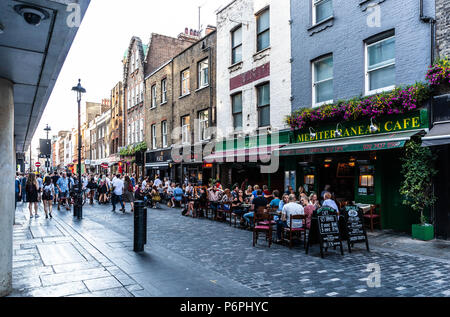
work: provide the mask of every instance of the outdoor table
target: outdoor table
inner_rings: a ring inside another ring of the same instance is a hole
[[[369,211],[370,211],[370,210],[372,206],[373,205],[367,204],[356,203],[355,205],[362,209],[363,213],[365,213]]]

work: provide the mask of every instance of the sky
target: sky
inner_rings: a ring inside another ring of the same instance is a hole
[[[47,123],[52,128],[51,135],[55,135],[62,130],[69,130],[77,126],[77,105],[75,92],[70,91],[72,87],[77,85],[79,77],[87,92],[83,95],[82,104],[87,101],[92,102],[100,102],[105,98],[110,98],[110,91],[118,82],[123,80],[123,72],[122,59],[133,35],[140,37],[144,44],[148,44],[151,33],[157,33],[175,37],[186,28],[198,29],[198,7],[201,6],[201,23],[204,29],[208,24],[216,26],[216,10],[228,4],[230,0],[92,0],[83,20],[64,64],[32,141],[32,151],[39,147],[39,139],[47,137],[44,129]]]

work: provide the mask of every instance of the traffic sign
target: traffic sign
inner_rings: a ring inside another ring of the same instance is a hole
[[[110,166],[106,163],[102,163],[104,164],[101,164],[101,167],[105,169],[106,169]]]
[[[40,162],[36,162],[35,165],[36,167],[40,167],[41,165],[41,163]]]

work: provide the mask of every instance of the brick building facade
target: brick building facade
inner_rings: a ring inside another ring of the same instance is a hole
[[[436,0],[436,48],[438,53],[440,57],[450,56],[450,0]]]

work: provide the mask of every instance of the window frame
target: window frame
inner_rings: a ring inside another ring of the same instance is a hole
[[[185,144],[189,144],[191,143],[190,126],[190,115],[186,115],[181,117],[181,124],[182,140],[181,140],[183,145]],[[189,124],[184,124],[183,120],[187,118],[189,118]],[[187,137],[185,141],[185,139],[184,136],[186,132]],[[185,132],[185,127],[187,127],[187,131]]]
[[[190,68],[186,68],[185,70],[181,71],[180,76],[180,95],[181,97],[186,96],[190,94]],[[183,84],[186,80],[187,84],[187,92],[184,92],[183,89]],[[187,72],[189,74],[187,78],[183,76]]]
[[[151,132],[152,148],[153,150],[157,149],[157,143],[156,128],[156,124],[152,124],[151,128]]]
[[[316,102],[316,86],[318,83],[322,83],[331,80],[333,80],[333,96],[334,94],[334,58],[333,54],[329,54],[324,56],[323,56],[312,61],[312,108],[316,108],[326,104],[330,104],[334,102],[334,97],[333,99],[320,102]],[[315,82],[315,68],[316,63],[320,62],[329,58],[331,57],[333,60],[333,75],[331,79],[322,80],[322,81]]]
[[[242,37],[242,24],[241,24],[237,26],[230,31],[231,35],[231,64],[233,65],[239,63],[240,63],[243,61],[242,54],[242,48],[243,44]],[[241,40],[239,45],[235,46],[233,46],[234,40],[234,36],[236,32],[236,31],[241,30]],[[234,60],[234,54],[233,54],[236,49],[238,49],[241,48],[241,59],[238,61]]]
[[[371,42],[365,41],[364,44],[365,72],[365,95],[371,95],[389,91],[395,89],[396,85],[392,85],[372,90],[370,90],[370,72],[376,71],[384,68],[391,67],[392,65],[396,66],[396,59],[394,56],[393,62],[376,68],[369,71],[369,47],[380,43],[388,40],[396,37],[394,33],[393,35],[388,36],[375,41],[369,41]],[[394,42],[394,50],[395,48],[395,40]],[[394,53],[395,56],[395,50]]]
[[[198,112],[199,128],[199,141],[205,141],[210,139],[210,135],[208,135],[209,123],[209,109],[205,109]],[[201,115],[203,114],[206,113],[206,119],[201,120]]]
[[[197,63],[197,85],[198,89],[204,88],[209,86],[209,58],[205,58]],[[202,65],[206,65],[206,75],[207,80],[205,84],[201,82],[204,76],[201,75],[205,73],[203,72],[205,69],[205,68],[200,69]]]
[[[271,126],[270,113],[270,104],[271,106],[270,99],[270,82],[268,81],[269,82],[264,82],[259,84],[255,87],[256,89],[256,100],[257,104],[256,104],[258,116],[258,128],[270,127]],[[259,106],[259,89],[268,85],[269,89],[269,103],[264,105]],[[269,123],[266,125],[261,125],[260,118],[260,113],[261,109],[266,109],[264,108],[269,108]]]
[[[161,126],[162,144],[163,148],[167,148],[168,146],[168,141],[167,124],[167,120],[165,120],[161,122]]]
[[[149,109],[155,109],[157,106],[157,94],[156,96],[157,90],[157,85],[155,84],[154,83],[151,87],[151,108]]]
[[[161,104],[165,104],[167,101],[167,78],[165,78],[161,80]]]
[[[243,95],[242,91],[238,92],[237,92],[232,95],[231,96],[231,106],[233,122],[233,127],[234,131],[242,131],[243,129],[244,124],[243,121]],[[241,111],[239,112],[234,112],[234,98],[239,95],[241,96]],[[237,115],[240,114],[241,116],[241,125],[240,127],[236,127],[235,124],[235,116]]]
[[[333,11],[330,16],[325,18],[320,21],[317,21],[317,7],[321,2],[330,1],[333,8],[333,0],[311,0],[312,2],[312,24],[313,26],[319,24],[328,19],[332,17],[333,17]]]
[[[267,49],[270,48],[271,44],[270,37],[270,7],[266,7],[258,12],[256,15],[256,53],[258,53]],[[268,13],[269,17],[269,24],[267,28],[262,31],[258,32],[258,23],[261,16],[266,13]],[[267,47],[261,48],[258,47],[258,41],[259,37],[265,33],[268,32],[269,34],[269,43]]]

